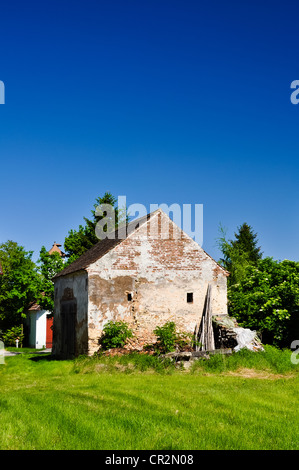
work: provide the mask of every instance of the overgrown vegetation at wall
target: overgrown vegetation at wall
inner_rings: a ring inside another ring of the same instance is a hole
[[[145,345],[144,350],[147,351],[152,351],[156,354],[163,354],[177,350],[181,350],[185,348],[190,348],[194,345],[193,335],[185,332],[178,331],[175,322],[166,322],[164,325],[156,327],[153,331],[157,338],[156,343]],[[99,341],[101,347],[99,352],[109,350],[107,349],[122,348],[126,345],[128,340],[134,337],[133,333],[126,322],[120,321],[108,321],[103,329],[103,334]]]
[[[156,352],[162,353],[166,353],[174,351],[177,349],[179,350],[192,345],[192,334],[177,331],[177,328],[175,322],[166,322],[164,325],[156,327],[153,332],[157,337],[157,341],[154,345]]]
[[[212,355],[208,358],[201,358],[194,362],[192,366],[188,371],[192,374],[205,372],[214,373],[222,373],[245,369],[250,369],[258,371],[270,372],[274,374],[299,374],[299,352],[296,354],[287,349],[282,350],[266,344],[264,351],[254,352],[245,348],[233,353],[229,355],[216,354]],[[122,355],[118,355],[111,357],[107,356],[81,357],[74,361],[74,372],[83,373],[98,371],[108,371],[112,372],[123,371],[127,373],[141,372],[153,370],[160,373],[172,373],[176,370],[180,370],[185,371],[182,363],[177,363],[173,360],[162,355],[149,355],[142,352],[140,353],[135,352]]]
[[[126,323],[122,321],[110,321],[103,327],[103,336],[100,341],[103,351],[112,348],[121,348],[125,345],[127,340],[133,337],[133,334]]]

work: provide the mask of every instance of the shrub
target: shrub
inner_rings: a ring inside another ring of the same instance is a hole
[[[192,335],[188,333],[182,332],[176,332],[176,326],[174,322],[166,322],[163,326],[155,328],[154,333],[157,337],[157,345],[161,353],[166,353],[171,352],[177,349],[181,350],[190,345],[192,339]]]
[[[160,350],[164,353],[170,352],[175,350],[175,344],[177,335],[176,332],[176,326],[174,322],[168,322],[163,325],[163,326],[155,328],[154,333],[157,337],[157,342]]]
[[[247,266],[245,276],[236,284],[230,286],[228,290],[228,303],[230,316],[235,317],[238,322],[241,326],[255,330],[260,331],[262,335],[262,342],[283,348],[289,347],[294,339],[297,339],[299,332],[299,262],[285,260],[280,262],[276,261],[271,258],[265,258],[258,261],[256,266]]]
[[[112,348],[119,348],[124,346],[126,342],[129,338],[133,337],[133,333],[128,327],[128,326],[125,322],[119,321],[114,322],[110,321],[104,326],[103,331],[104,335],[101,340],[102,347],[106,350]]]
[[[2,339],[5,345],[8,346],[14,346],[16,345],[16,341],[18,338],[20,345],[24,339],[24,335],[22,331],[22,326],[15,326],[10,329],[5,331],[6,332],[2,332]]]

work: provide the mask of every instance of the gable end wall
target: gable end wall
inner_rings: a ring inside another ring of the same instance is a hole
[[[155,341],[153,331],[157,325],[162,325],[168,321],[174,321],[180,330],[193,333],[201,318],[208,284],[212,284],[212,313],[218,315],[227,314],[226,288],[227,276],[224,270],[197,245],[192,239],[182,232],[171,222],[168,228],[169,218],[162,212],[154,216],[149,230],[149,223],[145,224],[107,254],[87,268],[88,274],[88,346],[90,355],[99,348],[98,342],[105,324],[110,320],[121,320],[127,322],[136,336],[138,346]],[[193,293],[193,303],[187,303],[187,292]],[[132,294],[132,300],[128,301],[128,293]],[[181,235],[180,239],[176,238],[178,230]],[[155,237],[150,236],[154,233]]]

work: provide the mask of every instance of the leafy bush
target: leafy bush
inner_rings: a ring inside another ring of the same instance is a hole
[[[110,320],[103,329],[104,336],[101,340],[102,347],[106,350],[112,348],[120,348],[124,346],[126,342],[129,338],[133,337],[133,333],[128,327],[128,326],[125,322],[119,321],[114,322]]]
[[[190,345],[192,337],[192,335],[188,333],[182,332],[176,332],[176,326],[174,322],[166,322],[163,326],[159,326],[155,328],[154,333],[157,337],[157,341],[156,345],[161,353],[166,353],[171,352],[177,349],[181,350],[185,347]]]
[[[159,347],[161,351],[165,353],[170,352],[175,350],[175,344],[177,336],[176,331],[176,326],[174,322],[168,322],[163,325],[164,326],[159,327],[159,326],[155,328],[154,333],[157,337],[157,342]]]
[[[24,335],[22,331],[22,327],[20,326],[15,326],[10,329],[5,331],[6,332],[2,332],[2,339],[5,345],[8,346],[16,346],[16,342],[17,338],[19,340],[19,344],[21,344],[24,338]]]
[[[285,260],[281,262],[275,261],[271,258],[267,258],[259,260],[256,266],[248,266],[246,272],[246,276],[238,283],[232,286],[228,290],[228,296],[229,314],[237,319],[241,326],[253,329],[261,332],[262,336],[262,342],[281,347],[290,347],[293,340],[298,339],[299,331],[299,263],[293,261]]]

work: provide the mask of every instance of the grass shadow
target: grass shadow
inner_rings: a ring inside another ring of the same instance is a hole
[[[50,353],[38,353],[38,355],[35,355],[31,357],[29,357],[29,360],[35,362],[46,361],[44,362],[63,360],[59,358],[55,356],[54,356]]]

